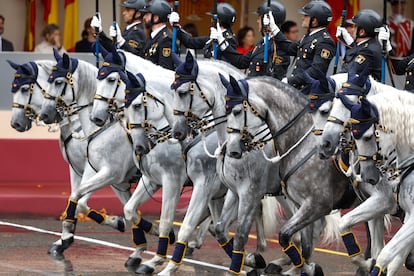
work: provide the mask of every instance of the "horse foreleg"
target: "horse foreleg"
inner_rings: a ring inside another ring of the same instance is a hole
[[[136,271],[136,273],[153,273],[156,266],[163,264],[166,260],[169,245],[175,243],[175,235],[173,229],[173,223],[175,212],[181,192],[182,186],[186,179],[181,179],[167,174],[163,177],[164,181],[162,192],[163,192],[162,197],[162,207],[159,226],[159,239],[158,246],[156,254],[152,259],[141,264],[139,268]],[[170,183],[164,183],[168,181]]]

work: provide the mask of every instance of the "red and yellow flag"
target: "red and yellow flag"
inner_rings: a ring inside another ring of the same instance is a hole
[[[74,52],[75,50],[75,45],[78,40],[79,40],[78,21],[78,0],[65,0],[65,5],[64,3],[65,11],[64,33],[63,40],[63,45],[66,50],[70,52]]]
[[[349,19],[353,17],[360,9],[360,0],[326,0],[327,3],[331,6],[333,15],[332,21],[328,26],[327,28],[332,37],[336,42],[337,39],[335,35],[336,35],[336,28],[341,24],[341,20],[342,12],[344,4],[344,1],[348,1],[347,13],[346,14],[346,19]]]
[[[35,29],[36,9],[35,0],[26,0],[26,27],[25,36],[24,47],[24,51],[33,51],[33,50],[35,46]]]
[[[50,24],[54,24],[58,25],[59,24],[58,15],[58,4],[59,0],[42,0],[42,1],[44,8],[44,14],[43,19],[45,23]]]

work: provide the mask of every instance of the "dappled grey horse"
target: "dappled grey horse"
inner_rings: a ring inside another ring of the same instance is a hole
[[[37,60],[20,65],[16,64],[11,61],[9,63],[16,71],[13,82],[12,89],[13,97],[11,126],[18,131],[22,132],[30,130],[33,121],[37,122],[43,99],[43,92],[47,91],[48,85],[47,81],[52,70],[53,65],[57,63],[50,60]],[[86,150],[86,142],[75,138],[74,135],[82,132],[77,114],[71,114],[72,119],[64,118],[59,122],[60,134],[60,148],[64,159],[69,164],[71,189],[74,190],[78,188],[83,173],[86,160],[85,154]],[[100,224],[105,224],[124,232],[125,224],[123,217],[114,216],[110,216],[88,207],[87,202],[92,193],[88,193],[79,200],[76,213],[84,213],[91,219]]]
[[[87,142],[86,152],[87,160],[80,186],[72,191],[65,211],[62,224],[63,228],[61,240],[57,241],[51,249],[62,252],[73,243],[76,223],[76,211],[78,200],[83,196],[110,184],[124,205],[131,196],[129,180],[136,170],[132,157],[131,145],[126,134],[124,127],[118,122],[113,120],[101,128],[96,127],[89,119],[90,108],[96,89],[96,81],[97,69],[88,62],[71,58],[65,53],[62,58],[55,50],[55,57],[58,63],[53,68],[48,80],[50,84],[48,91],[44,93],[44,98],[39,117],[46,123],[54,123],[66,114],[79,113],[82,130],[85,136],[79,138]]]
[[[183,151],[186,158],[186,168],[187,174],[193,185],[193,192],[189,207],[181,229],[189,230],[185,240],[180,240],[187,245],[190,237],[194,232],[196,227],[211,213],[213,221],[217,221],[221,208],[226,189],[222,186],[215,173],[215,160],[208,157],[205,153],[201,143],[188,144]],[[163,94],[167,97],[171,91],[170,86],[174,77],[174,72],[153,64],[148,61],[129,53],[118,50],[110,53],[104,53],[105,59],[111,60],[105,64],[109,71],[118,73],[108,75],[105,79],[108,85],[106,91],[98,91],[94,106],[92,119],[97,123],[105,122],[111,113],[107,110],[116,110],[123,104],[123,97],[119,98],[122,93],[114,93],[117,91],[122,91],[122,88],[116,88],[118,84],[117,80],[121,72],[120,65],[125,64],[125,69],[135,74],[141,73],[146,80],[147,89],[154,93],[160,94],[160,99],[164,99]],[[141,273],[154,271],[155,266],[161,264],[167,255],[163,254],[141,264],[137,271]],[[137,215],[134,209],[139,202],[131,201],[124,209],[126,217],[133,216],[132,221],[140,220],[140,215]],[[171,100],[165,100],[163,113],[151,115],[164,115],[171,125],[173,122]],[[209,150],[214,150],[217,144],[217,136],[213,134],[208,137]],[[190,229],[186,226],[186,218],[195,223],[194,227]],[[160,101],[156,101],[154,106],[162,107]],[[121,80],[119,86],[124,87],[125,83]],[[137,197],[143,194],[142,190],[137,193]],[[151,98],[146,97],[147,101],[152,103]],[[140,141],[140,146],[144,149],[144,145]],[[109,101],[113,108],[108,108]],[[200,195],[194,199],[193,199],[196,194]],[[168,213],[174,210],[171,207]],[[181,257],[184,258],[185,251]],[[165,220],[167,224],[169,220]]]
[[[355,72],[355,68],[351,67],[347,75],[334,75],[325,79],[329,84],[329,88],[324,85],[320,85],[318,95],[326,95],[328,88],[330,95],[334,94],[332,108],[328,113],[328,119],[324,128],[320,142],[320,156],[327,157],[333,151],[331,149],[327,151],[329,145],[337,147],[336,155],[341,157],[338,167],[344,167],[343,171],[353,178],[352,183],[354,188],[362,203],[343,216],[339,225],[342,236],[350,258],[360,269],[366,273],[370,271],[376,258],[381,250],[384,246],[384,227],[389,227],[389,213],[394,214],[396,211],[396,203],[392,195],[392,189],[387,183],[381,182],[376,185],[372,183],[366,183],[360,179],[358,167],[358,161],[353,151],[353,144],[349,129],[348,121],[350,114],[349,107],[346,106],[362,96],[380,93],[388,91],[394,93],[395,89],[386,86],[370,78],[368,67],[357,75]],[[362,249],[350,228],[356,224],[364,221],[368,222],[371,242],[370,255],[368,259],[365,259]],[[316,84],[324,82],[322,78],[318,81],[314,80],[312,86],[317,90]],[[383,202],[379,208],[377,202]],[[386,224],[384,226],[384,214]],[[363,169],[360,174],[364,174]],[[313,102],[317,105],[317,101]]]
[[[244,91],[238,95],[236,103],[228,117],[227,127],[231,130],[225,150],[226,157],[244,159],[248,157],[245,148],[247,136],[247,142],[266,142],[259,140],[253,140],[265,122],[272,135],[272,139],[279,154],[271,160],[280,164],[280,185],[285,195],[294,202],[298,209],[280,230],[279,235],[279,242],[283,250],[290,258],[295,268],[309,275],[321,275],[322,271],[320,267],[309,260],[312,251],[315,245],[312,238],[312,226],[302,233],[306,238],[302,240],[302,247],[301,251],[291,240],[292,235],[327,215],[334,209],[341,208],[341,200],[348,188],[348,179],[337,170],[331,161],[321,161],[317,158],[316,137],[310,134],[313,128],[313,121],[307,110],[307,99],[295,89],[283,83],[268,77],[258,77],[234,84],[235,90]],[[241,172],[232,172],[238,174]]]
[[[396,275],[404,262],[407,269],[413,270],[412,253],[414,245],[414,219],[413,215],[414,205],[413,197],[414,165],[413,159],[414,147],[413,134],[414,96],[411,92],[395,90],[391,93],[381,93],[363,98],[359,104],[350,103],[352,132],[355,139],[362,172],[361,176],[364,181],[378,185],[382,182],[392,187],[399,206],[404,212],[403,225],[381,251],[378,256],[370,275]],[[378,200],[372,208],[382,208],[383,202]],[[396,163],[392,162],[396,155]]]

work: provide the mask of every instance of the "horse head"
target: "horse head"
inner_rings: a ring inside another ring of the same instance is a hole
[[[112,52],[105,55],[105,59],[101,68],[99,69],[97,77],[97,90],[94,98],[92,111],[90,115],[90,120],[99,126],[104,125],[110,115],[114,115],[122,110],[125,96],[124,92],[128,81],[128,77],[125,68],[126,59],[124,54],[114,49]],[[135,79],[135,75],[131,74],[132,78]]]
[[[185,62],[180,63],[175,57],[176,63],[179,63],[176,69],[175,79],[170,88],[175,90],[173,103],[174,109],[174,114],[177,117],[173,127],[173,137],[181,141],[182,141],[189,135],[191,128],[190,130],[189,124],[196,122],[200,114],[194,113],[194,107],[198,106],[200,101],[198,97],[194,97],[195,89],[201,90],[196,82],[198,74],[198,64],[189,51],[186,56]]]
[[[227,130],[228,134],[227,136],[226,155],[232,158],[238,159],[242,157],[243,152],[249,150],[249,143],[254,139],[254,134],[251,134],[248,130],[254,130],[263,125],[263,121],[251,112],[255,108],[250,105],[248,97],[249,87],[246,80],[241,80],[237,81],[231,74],[228,81],[223,77],[225,76],[220,75],[221,80],[227,91],[225,96],[226,102],[227,124]]]
[[[372,184],[377,184],[380,179],[381,172],[380,172],[379,168],[383,160],[379,146],[377,134],[375,130],[375,126],[378,122],[378,112],[375,107],[366,98],[362,98],[361,103],[355,104],[351,107],[351,117],[350,121],[351,125],[351,131],[356,143],[357,149],[358,151],[361,169],[361,176],[364,182]]]
[[[48,85],[47,80],[48,76],[46,70],[39,70],[41,67],[37,62],[30,62],[20,65],[8,60],[9,65],[16,70],[13,81],[11,90],[13,95],[11,126],[19,132],[23,132],[29,130],[32,125],[32,121],[36,119],[40,110],[43,99],[42,91],[46,91]],[[43,63],[51,68],[52,63],[48,61],[43,61]]]
[[[44,99],[40,113],[40,119],[48,124],[58,122],[62,119],[63,110],[76,101],[75,93],[79,88],[77,80],[79,78],[77,70],[78,64],[78,59],[70,58],[65,52],[62,57],[58,54],[56,49],[54,49],[54,53],[57,63],[53,68],[48,80],[49,84],[49,90],[43,94]]]
[[[337,92],[333,101],[333,105],[329,115],[328,121],[326,122],[319,147],[319,156],[322,158],[328,158],[336,153],[340,140],[341,136],[345,133],[344,128],[347,127],[347,123],[350,117],[350,107],[357,102],[360,97],[367,95],[371,88],[371,83],[369,77],[369,69],[368,65],[364,67],[362,71],[358,73],[356,66],[352,65],[349,69],[347,81],[342,84],[342,88]]]

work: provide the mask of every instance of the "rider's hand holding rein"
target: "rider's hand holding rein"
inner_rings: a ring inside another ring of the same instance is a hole
[[[220,50],[224,51],[229,45],[226,41],[222,33],[221,28],[219,22],[217,22],[217,24],[216,28],[212,27],[210,27],[210,40],[217,40]]]

